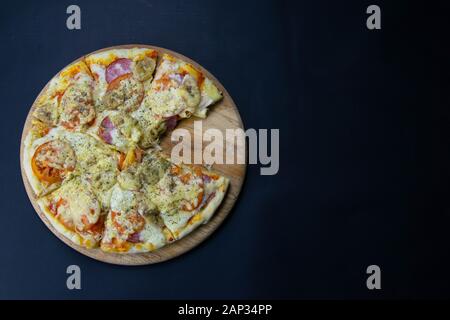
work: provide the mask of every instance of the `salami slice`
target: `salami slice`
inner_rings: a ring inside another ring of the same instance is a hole
[[[115,130],[115,126],[114,125],[108,116],[107,115],[102,121],[100,125],[98,134],[102,140],[109,144],[112,144],[112,131]]]
[[[117,78],[125,74],[131,73],[132,72],[131,67],[131,60],[126,58],[119,58],[110,64],[107,68],[105,72],[105,76],[107,83],[110,83]]]

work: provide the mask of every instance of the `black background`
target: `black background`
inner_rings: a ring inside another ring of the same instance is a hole
[[[450,297],[449,269],[450,183],[449,125],[450,121],[448,9],[438,2],[381,1],[108,1],[11,1],[2,3],[0,13],[1,170],[0,195],[0,298],[179,298],[409,298]],[[42,87],[66,64],[84,54],[108,46],[129,43],[152,44],[177,51],[195,60],[214,74],[228,90],[237,104],[246,128],[280,128],[280,172],[274,176],[260,176],[258,166],[249,166],[244,188],[232,213],[211,238],[189,253],[168,262],[145,267],[123,267],[104,264],[81,255],[58,240],[44,225],[35,213],[26,195],[20,174],[19,159],[20,134],[29,108]],[[382,11],[382,30],[370,31],[366,28],[366,7],[371,4],[379,4]],[[69,291],[66,287],[66,266],[76,264],[82,268],[82,290]],[[75,31],[66,29],[66,7],[78,3],[82,12],[82,30]],[[366,267],[372,264],[380,265],[382,273],[382,289],[371,291],[366,288]]]

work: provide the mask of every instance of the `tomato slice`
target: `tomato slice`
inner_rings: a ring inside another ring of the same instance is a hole
[[[99,127],[98,131],[98,135],[102,140],[108,144],[112,144],[112,137],[111,133],[115,128],[115,127],[111,120],[107,115],[102,121]]]
[[[108,84],[112,83],[115,80],[119,77],[124,75],[127,74],[131,74],[132,70],[131,69],[132,60],[125,58],[120,58],[109,64],[105,71],[105,77]]]
[[[53,140],[43,144],[37,148],[32,158],[31,163],[32,171],[40,181],[43,181],[51,184],[62,181],[66,173],[74,170],[75,166],[75,155],[72,148],[67,143],[60,140]]]

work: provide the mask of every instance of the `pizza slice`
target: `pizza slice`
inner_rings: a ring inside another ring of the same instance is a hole
[[[97,246],[103,235],[104,222],[106,215],[109,210],[112,191],[117,181],[119,157],[118,153],[112,150],[87,134],[54,128],[44,137],[35,141],[36,150],[31,161],[31,176],[28,181],[35,181],[34,190],[40,197],[38,201],[39,206],[53,226],[61,233],[76,244],[89,248]],[[42,179],[44,177],[54,178],[54,180]],[[70,171],[66,167],[70,163]]]
[[[41,132],[40,136],[51,128],[59,125],[71,130],[81,131],[90,125],[95,118],[96,113],[93,105],[92,90],[93,79],[87,66],[83,61],[79,61],[70,65],[64,69],[56,76],[51,80],[48,86],[36,103],[36,107],[33,113],[33,122],[32,126],[36,127],[34,132]]]
[[[137,109],[141,102],[144,96],[145,88],[149,87],[155,69],[157,56],[157,51],[146,48],[133,48],[129,49],[113,49],[92,54],[85,57],[85,61],[89,68],[95,80],[94,93],[94,103],[97,111],[110,110],[121,110],[127,112]]]
[[[92,248],[97,246],[103,235],[104,221],[105,216],[100,202],[88,181],[80,177],[75,177],[65,183],[57,190],[39,199],[38,204],[45,215],[55,229],[60,233],[73,242],[81,246],[88,248]]]
[[[141,252],[150,251],[160,247],[169,242],[174,240],[173,236],[163,223],[156,206],[153,203],[146,195],[144,191],[144,186],[156,184],[170,165],[169,161],[150,150],[145,152],[139,161],[135,161],[122,169],[118,175],[117,179],[117,183],[111,195],[111,208],[106,221],[105,235],[102,241],[101,247],[104,251],[113,252]]]
[[[160,63],[156,69],[155,77],[151,84],[150,88],[146,93],[142,103],[138,109],[132,113],[132,117],[136,119],[143,130],[140,144],[144,149],[157,142],[159,137],[164,131],[173,129],[176,125],[178,120],[188,118],[192,115],[205,118],[209,106],[221,99],[222,96],[220,92],[210,79],[205,77],[202,72],[190,64],[168,54],[164,54]]]
[[[227,178],[197,166],[194,167],[182,166],[171,164],[157,183],[146,187],[146,191],[147,195],[158,208],[162,219],[165,225],[171,232],[176,240],[183,237],[200,225],[208,222],[222,201],[228,188],[229,181]]]
[[[206,78],[202,72],[191,64],[165,53],[158,67],[149,92],[146,96],[143,104],[151,109],[156,114],[166,119],[175,116],[182,118],[188,118],[193,114],[202,118],[206,118],[207,107],[220,100],[222,96],[220,92],[210,79]]]
[[[124,189],[119,184],[115,186],[111,196],[111,209],[106,219],[104,236],[101,242],[101,249],[107,252],[125,253],[144,252],[151,251],[161,247],[174,240],[170,232],[164,225],[158,214],[157,208],[142,192],[133,190]]]
[[[92,181],[94,189],[99,191],[102,196],[102,203],[107,203],[108,199],[108,195],[103,195],[102,191],[109,190],[116,183],[118,168],[120,160],[120,154],[100,142],[89,135],[79,132],[72,132],[59,128],[53,128],[45,136],[25,144],[23,162],[23,168],[33,190],[37,196],[41,196],[57,188],[65,181],[69,180],[74,176],[84,175],[87,179]]]

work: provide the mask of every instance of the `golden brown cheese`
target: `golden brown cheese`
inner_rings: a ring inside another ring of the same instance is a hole
[[[80,178],[76,177],[69,181],[59,189],[41,199],[39,203],[41,207],[48,217],[53,226],[67,235],[81,245],[88,247],[92,247],[98,244],[103,234],[103,219],[101,216],[101,207],[99,202],[88,183]]]

